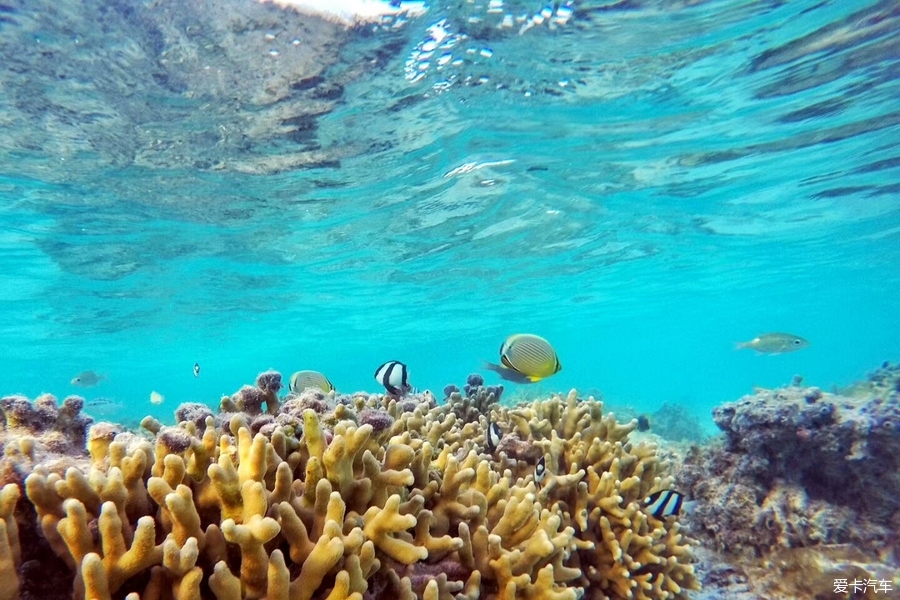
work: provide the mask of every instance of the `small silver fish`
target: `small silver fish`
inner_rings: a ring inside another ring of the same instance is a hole
[[[91,387],[97,385],[102,381],[106,379],[106,375],[99,375],[92,371],[84,371],[76,376],[70,381],[71,385],[81,387]]]
[[[116,401],[110,399],[99,397],[86,402],[84,409],[87,413],[94,415],[110,415],[118,412],[124,408],[122,404]]]
[[[200,371],[200,366],[196,361],[193,367],[193,371],[195,378],[199,377]]]
[[[751,348],[760,353],[769,354],[778,354],[796,351],[808,347],[811,343],[801,337],[787,333],[765,333],[747,342],[742,342],[737,344],[737,349]]]

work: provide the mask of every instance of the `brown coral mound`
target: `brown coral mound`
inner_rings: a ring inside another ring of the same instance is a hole
[[[835,595],[829,585],[836,579],[882,579],[895,588],[900,579],[885,576],[884,572],[898,573],[896,560],[900,547],[896,533],[900,527],[900,513],[896,500],[900,493],[900,395],[889,386],[853,398],[796,385],[772,390],[758,388],[754,394],[716,408],[712,416],[725,435],[716,444],[691,449],[678,476],[683,488],[700,502],[688,521],[692,533],[704,540],[704,546],[724,554],[746,578],[750,588],[763,597],[817,598]]]
[[[733,403],[727,403],[714,410],[714,420],[725,433],[723,444],[693,451],[688,457],[680,480],[701,503],[691,522],[698,524],[697,533],[707,537],[718,550],[746,557],[762,557],[779,548],[806,547],[821,544],[850,544],[883,552],[900,549],[895,533],[900,523],[896,500],[900,493],[900,411],[896,392],[890,397],[851,398],[822,392],[818,389],[792,386],[774,390],[762,390]]]
[[[147,421],[156,434],[154,442],[121,435],[87,466],[54,473],[38,464],[24,485],[46,541],[74,574],[73,599],[128,598],[318,600],[393,598],[406,599],[635,599],[687,598],[687,590],[696,588],[689,547],[673,518],[663,523],[644,513],[639,501],[649,492],[672,484],[653,447],[628,443],[632,425],[620,425],[595,402],[579,402],[574,391],[565,399],[558,397],[513,409],[498,408],[491,417],[505,433],[528,439],[547,456],[547,474],[538,488],[533,479],[534,463],[484,451],[485,420],[463,424],[448,407],[404,409],[382,395],[353,397],[357,411],[382,410],[395,420],[377,433],[370,424],[359,425],[346,405],[338,403],[327,417],[308,407],[302,413],[303,437],[291,439],[275,419],[268,434],[252,435],[248,415],[233,414],[225,430],[208,417],[203,432],[191,421],[178,424],[178,431]],[[0,572],[16,574],[15,520],[0,501],[0,534],[6,525],[6,546],[0,538]],[[2,493],[18,497],[15,484]]]

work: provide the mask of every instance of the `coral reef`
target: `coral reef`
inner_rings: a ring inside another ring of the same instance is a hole
[[[867,379],[863,381],[856,382],[842,389],[837,390],[835,392],[845,396],[856,397],[888,397],[893,392],[900,392],[900,363],[896,364],[892,364],[886,360],[879,368],[868,374]]]
[[[445,402],[450,405],[452,411],[463,423],[477,422],[482,415],[489,415],[492,408],[500,402],[500,398],[504,390],[503,385],[491,386],[484,386],[484,378],[478,374],[469,374],[462,393],[456,385],[449,385],[444,388]]]
[[[58,453],[79,452],[84,448],[86,431],[94,419],[81,413],[85,402],[81,396],[67,396],[59,407],[55,396],[45,394],[36,398],[33,403],[23,396],[8,396],[0,399],[0,428],[9,435],[25,434],[42,437],[43,443]]]
[[[55,397],[45,393],[32,402],[21,396],[10,396],[0,399],[0,509],[0,599],[53,599],[59,597],[59,589],[71,589],[74,574],[68,570],[38,530],[35,509],[31,503],[18,500],[23,495],[25,479],[37,465],[51,472],[62,474],[69,468],[89,470],[92,459],[87,451],[101,452],[121,429],[108,423],[99,423],[91,427],[92,418],[82,414],[84,399],[78,396],[69,396],[59,406]]]
[[[649,418],[650,430],[665,439],[676,441],[701,441],[706,437],[703,431],[703,427],[698,417],[683,404],[674,402],[664,402]]]
[[[900,549],[896,531],[900,530],[900,413],[898,393],[890,390],[889,395],[852,398],[823,392],[819,388],[792,386],[771,390],[758,388],[754,394],[716,408],[712,417],[725,436],[707,447],[693,447],[687,454],[678,474],[682,487],[700,503],[687,521],[691,529],[708,547],[746,565],[746,572],[756,592],[768,597],[816,598],[833,573],[868,574],[871,578],[881,569],[887,569]],[[783,572],[822,572],[817,584],[810,577],[784,577],[777,585],[766,577],[774,565],[789,565]],[[864,556],[845,552],[849,547],[866,549]]]
[[[9,595],[17,576],[23,589],[34,589],[35,569],[25,569],[21,538],[37,535],[59,560],[75,600],[182,598],[315,600],[402,598],[475,600],[526,598],[538,600],[687,598],[688,591],[698,587],[691,562],[691,546],[674,517],[662,522],[645,513],[640,501],[650,492],[673,484],[654,446],[628,442],[634,424],[620,424],[595,401],[579,401],[575,392],[511,408],[491,404],[491,413],[466,422],[448,405],[436,406],[429,392],[409,403],[378,394],[337,399],[333,393],[314,398],[258,403],[274,379],[262,379],[223,401],[220,413],[197,424],[198,407],[179,407],[180,422],[173,428],[145,418],[146,436],[118,432],[103,423],[88,435],[88,455],[63,469],[38,462],[23,484],[10,483],[0,497],[0,567]],[[534,449],[527,459],[485,450],[485,431],[489,422]],[[534,482],[535,457],[546,459],[546,474],[539,486]],[[11,517],[20,506],[33,512]]]

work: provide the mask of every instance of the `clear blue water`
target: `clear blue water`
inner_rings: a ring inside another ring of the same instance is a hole
[[[388,358],[408,363],[413,386],[437,389],[464,382],[510,333],[528,331],[547,337],[558,351],[564,370],[534,387],[507,385],[511,395],[571,389],[601,390],[610,403],[650,411],[665,401],[683,402],[710,424],[709,409],[759,387],[787,384],[796,373],[812,386],[846,385],[900,352],[900,13],[895,2],[755,1],[576,3],[577,13],[564,28],[499,33],[483,6],[436,3],[400,30],[348,32],[244,0],[221,3],[218,11],[255,14],[248,31],[231,35],[202,22],[204,32],[229,58],[185,59],[182,82],[164,86],[141,70],[186,40],[176,4],[108,3],[121,16],[99,24],[90,10],[12,3],[0,24],[3,81],[0,150],[0,387],[3,393],[103,396],[123,404],[110,418],[170,417],[180,401],[216,403],[264,370],[320,369],[343,391],[375,390],[374,369]],[[254,102],[263,86],[209,82],[199,66],[241,65],[275,79],[297,72],[290,54],[298,21],[305,20],[301,48],[327,36],[325,82],[339,82],[344,94],[325,101],[314,135],[319,168],[300,168],[279,101]],[[410,82],[406,64],[435,23],[445,18],[454,32],[477,28],[472,16],[487,19],[489,38],[462,40],[453,51],[465,60]],[[789,331],[812,341],[808,349],[775,357],[735,350],[735,343],[768,331]],[[109,375],[97,388],[73,388],[69,379],[88,369]],[[174,59],[165,66],[171,83],[180,68]],[[148,402],[153,389],[167,398],[159,407]],[[249,144],[232,143],[241,126]],[[540,10],[521,2],[515,10]]]

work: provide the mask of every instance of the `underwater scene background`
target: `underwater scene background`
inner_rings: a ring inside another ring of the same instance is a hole
[[[421,454],[415,418],[447,428],[432,441],[466,465],[467,452],[494,450],[491,430],[542,452],[500,446],[492,474],[537,495],[537,514],[558,500],[563,524],[579,531],[569,504],[542,489],[534,473],[538,456],[549,456],[554,477],[590,469],[574,457],[590,433],[612,444],[657,444],[660,459],[617,493],[636,512],[645,493],[676,488],[700,504],[684,521],[700,550],[665,573],[636,561],[580,582],[578,594],[588,598],[681,597],[666,581],[693,586],[678,565],[694,564],[709,597],[870,597],[877,590],[821,591],[847,573],[894,585],[873,597],[897,594],[896,534],[900,526],[898,367],[900,341],[900,7],[893,1],[512,1],[359,2],[107,0],[89,3],[5,0],[0,15],[0,395],[33,403],[3,402],[8,478],[19,486],[20,531],[45,513],[63,518],[65,493],[42,509],[23,483],[42,459],[20,436],[39,440],[43,426],[74,436],[60,452],[108,475],[115,452],[79,445],[91,423],[66,421],[75,413],[119,424],[123,454],[147,444],[148,477],[162,477],[164,455],[194,452],[163,436],[182,402],[208,405],[219,435],[210,445],[238,443],[237,413],[258,433],[239,393],[229,406],[220,402],[271,369],[284,376],[267,412],[281,411],[291,373],[307,368],[324,373],[335,388],[318,413],[328,442],[343,434],[338,398],[357,411],[387,411],[396,430],[370,449],[380,461],[390,440]],[[483,368],[482,359],[499,364],[501,343],[514,333],[536,333],[552,343],[562,369],[532,384],[515,384]],[[531,587],[508,588],[474,567],[440,595],[471,598],[471,572],[482,572],[485,597],[564,598],[537,584],[540,568],[558,561],[556,584],[576,549],[562,546],[536,563]],[[386,392],[372,374],[390,360],[403,361],[420,414]],[[69,416],[14,417],[47,393],[85,399]],[[773,331],[800,337],[805,347],[784,353],[736,346]],[[79,598],[75,552],[47,541]],[[311,400],[293,415],[303,466],[314,451],[301,431]],[[762,576],[775,564],[804,575],[779,587]],[[81,498],[96,532],[103,496]],[[339,597],[335,566],[316,597]],[[881,478],[884,493],[867,502],[866,477]],[[245,583],[237,598],[265,597],[265,586]],[[195,416],[189,433],[200,444],[206,421]],[[403,593],[373,584],[360,597]],[[823,573],[815,590],[799,582],[812,572]],[[21,555],[9,567],[28,582]],[[135,582],[109,594],[143,593]],[[258,481],[273,486],[274,462]],[[649,432],[630,420],[649,414]],[[442,534],[464,537],[452,520]],[[822,546],[820,554],[778,554]],[[23,598],[45,597],[23,583]],[[485,385],[505,387],[489,401]],[[756,541],[729,535],[743,527]],[[348,469],[363,473],[362,453]],[[599,458],[596,473],[613,471]],[[445,476],[448,457],[435,462]]]

